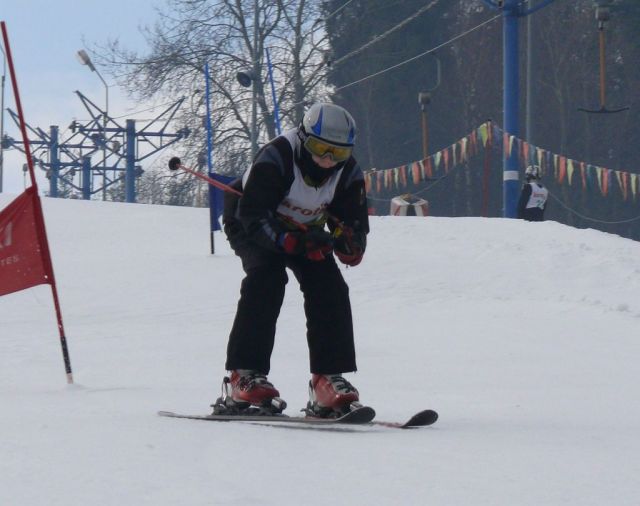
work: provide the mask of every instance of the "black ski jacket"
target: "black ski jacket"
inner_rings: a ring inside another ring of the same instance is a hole
[[[245,182],[240,177],[230,185],[243,193],[242,198],[229,192],[225,194],[223,219],[224,229],[232,248],[236,251],[252,244],[274,252],[282,252],[278,242],[279,235],[295,227],[277,215],[277,209],[288,194],[295,178],[294,165],[298,166],[302,175],[306,173],[304,162],[299,155],[302,148],[298,139],[291,135],[291,130],[268,143],[258,152]],[[366,244],[366,235],[369,231],[367,200],[363,174],[355,159],[351,156],[344,164],[332,198],[325,211],[353,229],[355,233],[360,235],[363,248]],[[330,220],[326,222],[331,231],[335,230],[336,224]],[[323,212],[324,220],[309,225],[323,226],[327,214]]]

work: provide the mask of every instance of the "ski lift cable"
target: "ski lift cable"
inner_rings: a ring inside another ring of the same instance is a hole
[[[347,2],[337,9],[328,15],[322,20],[325,21],[326,21],[330,19],[346,7],[354,0],[348,0]]]
[[[587,221],[603,224],[622,224],[634,222],[640,220],[640,216],[636,216],[636,217],[625,220],[613,221],[608,221],[596,219],[582,214],[565,204],[549,190],[549,196],[551,197],[564,208],[570,212],[583,219]]]
[[[402,28],[406,25],[437,4],[441,0],[434,0],[422,7],[416,12],[382,34],[376,36],[368,42],[359,48],[337,59],[336,61],[332,62],[332,66],[340,65],[346,60],[358,54],[384,39],[393,33]]]
[[[165,107],[175,102],[174,101],[171,101],[163,103],[157,105],[151,106],[144,109],[129,112],[123,115],[115,117],[112,118],[114,119],[120,119],[145,112],[151,111],[157,109],[161,107]]]
[[[352,82],[334,89],[335,92],[343,90],[350,87],[398,68],[434,52],[464,37],[469,34],[502,17],[502,13],[490,18],[476,26],[430,49],[419,54],[380,71],[376,72]]]
[[[435,47],[399,63],[350,83],[337,88],[333,91],[339,91],[385,73],[392,70],[423,57],[440,49],[477,30],[503,16],[503,14],[499,13],[493,17]],[[341,61],[353,54],[359,52],[364,48],[380,40],[384,36],[388,35],[391,31],[395,31],[396,27],[369,42],[362,47],[353,51],[337,60],[337,62]],[[406,20],[400,23],[402,26],[423,12],[434,5],[436,1],[429,4]],[[530,0],[521,0],[517,5],[518,8]]]

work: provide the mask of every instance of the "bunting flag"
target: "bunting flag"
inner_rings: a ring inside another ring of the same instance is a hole
[[[623,200],[626,201],[628,197],[628,173],[621,171],[616,171],[616,173],[618,177],[619,184],[622,190],[623,196]]]
[[[489,131],[488,124],[486,123],[482,125],[481,125],[478,130],[481,138],[483,147],[486,147],[489,135]]]
[[[473,130],[470,135],[470,140],[469,138],[470,146],[470,154],[471,156],[475,156],[478,152],[477,139],[477,130]]]
[[[433,178],[433,173],[432,162],[433,158],[429,156],[426,160],[425,167],[425,174],[427,178]]]
[[[584,162],[579,162],[580,179],[582,183],[582,189],[584,190],[586,187],[586,166]]]
[[[619,194],[624,201],[632,197],[635,201],[640,193],[640,178],[638,174],[601,167],[572,159],[537,146],[506,132],[492,122],[488,121],[479,126],[467,135],[448,146],[422,160],[408,163],[392,169],[365,171],[365,182],[368,192],[374,191],[379,193],[385,190],[406,188],[409,183],[416,185],[425,180],[433,179],[441,171],[447,174],[458,166],[469,161],[471,157],[479,154],[480,149],[490,149],[493,145],[493,139],[501,139],[504,158],[515,154],[519,159],[520,167],[523,168],[530,164],[539,164],[544,175],[552,177],[559,184],[567,184],[574,187],[574,176],[579,178],[577,185],[584,191],[598,190],[602,196],[609,196],[614,185],[619,189]]]
[[[544,149],[537,147],[536,150],[537,161],[538,165],[543,165],[543,161],[545,157]]]
[[[567,170],[567,160],[565,157],[561,156],[559,157],[558,176],[558,181],[561,185],[562,184],[566,176]]]
[[[421,166],[422,162],[413,162],[411,166],[411,170],[412,180],[413,184],[418,184],[421,180],[423,177],[421,173],[423,170],[423,168],[421,172]]]
[[[442,157],[442,151],[440,151],[434,154],[434,167],[436,171],[437,171],[440,165],[440,161]]]
[[[603,179],[602,174],[603,169],[599,167],[595,167],[595,172],[597,180],[599,191],[604,194],[603,190],[603,186],[602,179]]]

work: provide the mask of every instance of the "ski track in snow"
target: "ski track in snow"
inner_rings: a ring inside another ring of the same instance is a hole
[[[468,505],[640,505],[639,379],[640,337],[640,243],[592,230],[578,230],[554,222],[534,223],[502,219],[373,217],[368,250],[362,265],[343,270],[351,290],[359,364],[358,374],[348,376],[360,390],[362,400],[376,408],[378,419],[400,421],[422,408],[438,409],[441,419],[431,428],[408,431],[381,430],[350,433],[297,430],[160,418],[157,410],[206,414],[220,391],[227,337],[234,315],[243,270],[222,236],[216,233],[216,255],[209,255],[208,210],[201,209],[42,199],[76,383],[66,386],[49,286],[43,286],[0,298],[0,506],[150,505]],[[270,373],[294,415],[307,401],[308,365],[302,299],[294,278],[290,276]],[[14,197],[2,194],[0,208]]]

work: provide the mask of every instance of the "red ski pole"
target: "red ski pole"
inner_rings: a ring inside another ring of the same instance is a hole
[[[197,178],[202,180],[213,186],[222,190],[240,196],[244,195],[241,192],[230,186],[214,179],[204,174],[198,172],[182,164],[180,158],[176,157],[172,157],[169,161],[168,165],[170,170],[175,171],[179,169],[192,175]],[[335,224],[340,233],[344,235],[349,249],[353,251],[353,229],[331,214],[327,213],[327,217]],[[308,232],[308,227],[304,224],[284,214],[277,213],[280,217],[300,230],[304,232]]]
[[[215,187],[222,190],[239,196],[243,195],[241,192],[230,186],[214,179],[204,174],[198,172],[182,164],[180,158],[174,157],[169,160],[169,169],[173,171],[179,170],[179,169],[192,175],[197,178],[202,180]],[[288,216],[278,213],[280,217],[284,219],[302,231],[308,231],[308,227],[302,223],[299,222]]]

